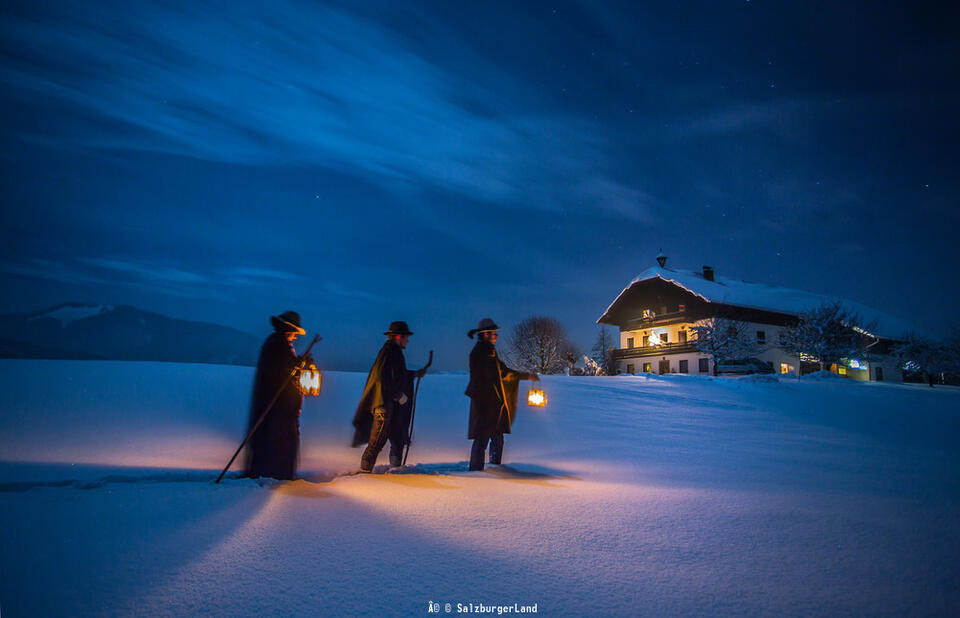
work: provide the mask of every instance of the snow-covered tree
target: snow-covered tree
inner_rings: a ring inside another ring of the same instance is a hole
[[[751,338],[747,323],[722,317],[711,317],[697,322],[691,329],[696,335],[696,344],[698,351],[711,356],[714,361],[714,375],[717,375],[717,364],[729,360],[736,360],[750,357],[756,354],[758,349],[755,338]]]
[[[514,327],[509,341],[510,357],[520,370],[545,374],[561,373],[567,365],[565,356],[569,343],[566,330],[556,319],[545,316],[532,316],[525,319]]]
[[[601,369],[603,373],[594,375],[616,375],[616,364],[613,357],[613,348],[617,345],[614,339],[605,327],[601,326],[594,344],[591,350],[591,358]]]
[[[856,314],[848,310],[839,302],[824,304],[800,315],[797,323],[784,329],[781,347],[788,352],[816,359],[822,371],[832,363],[840,363],[842,359],[850,358],[860,355],[872,339],[865,333],[874,329],[873,325],[865,325]]]
[[[919,372],[924,376],[930,386],[934,387],[934,375],[951,370],[956,361],[951,354],[951,345],[956,345],[956,342],[939,342],[914,333],[908,333],[904,339],[893,347],[892,352],[908,371]]]
[[[593,359],[586,355],[583,356],[584,364],[584,375],[598,376],[605,375],[605,372],[602,366]]]

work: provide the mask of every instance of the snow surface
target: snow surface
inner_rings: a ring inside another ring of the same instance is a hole
[[[29,321],[43,318],[60,320],[62,328],[73,322],[112,311],[114,306],[108,305],[86,305],[64,304],[49,311],[29,317]]]
[[[218,486],[211,483],[243,434],[253,369],[230,366],[131,362],[2,360],[0,366],[0,609],[4,615],[425,615],[430,602],[491,605],[536,605],[540,615],[957,615],[960,610],[960,452],[960,390],[853,381],[720,379],[696,376],[546,377],[547,409],[523,408],[505,447],[505,466],[467,472],[465,374],[429,375],[422,381],[411,464],[398,473],[338,477],[357,467],[361,450],[348,448],[353,409],[363,387],[363,374],[326,372],[320,397],[307,399],[302,418],[304,479],[285,483],[229,478]]]
[[[744,281],[715,275],[714,281],[705,280],[701,272],[655,266],[642,272],[622,291],[604,313],[604,316],[623,294],[634,284],[658,277],[679,286],[709,302],[773,311],[795,315],[809,311],[828,303],[838,302],[863,319],[865,324],[876,322],[875,334],[889,339],[902,339],[910,332],[921,332],[918,328],[904,320],[891,316],[871,307],[842,298],[817,294],[800,290]]]

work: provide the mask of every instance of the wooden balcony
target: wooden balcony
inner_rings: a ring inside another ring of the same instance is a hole
[[[613,355],[615,360],[624,360],[634,358],[660,356],[683,353],[697,352],[696,341],[688,342],[669,343],[614,350]]]
[[[635,330],[652,327],[681,323],[693,322],[699,319],[688,310],[679,311],[657,314],[651,317],[639,317],[628,320],[625,326],[624,330]]]

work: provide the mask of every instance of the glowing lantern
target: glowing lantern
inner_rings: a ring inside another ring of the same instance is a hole
[[[301,370],[299,383],[301,391],[303,395],[311,395],[315,396],[319,394],[321,382],[321,373],[314,364]]]
[[[528,405],[535,407],[544,407],[547,403],[547,397],[543,390],[537,389],[531,389],[528,394],[527,401]]]

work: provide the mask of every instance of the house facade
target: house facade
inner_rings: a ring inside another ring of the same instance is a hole
[[[613,353],[620,373],[684,373],[713,375],[714,359],[697,349],[695,326],[712,317],[723,317],[746,324],[747,337],[756,343],[757,351],[753,358],[769,364],[775,373],[794,376],[820,368],[812,359],[801,359],[783,349],[785,331],[796,323],[801,313],[838,300],[869,323],[875,324],[875,332],[865,333],[868,345],[862,358],[846,359],[841,365],[831,365],[830,370],[846,377],[861,380],[902,380],[902,372],[897,361],[886,354],[894,342],[908,331],[909,327],[892,317],[860,304],[792,289],[764,285],[717,276],[708,265],[699,271],[666,268],[667,257],[661,254],[657,258],[658,265],[641,273],[622,291],[598,320],[599,324],[616,326],[619,330],[619,348]]]

